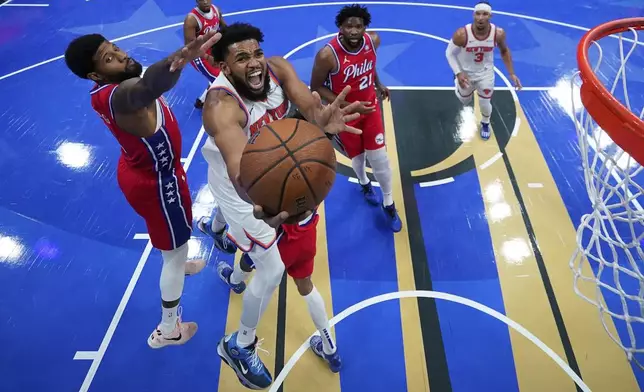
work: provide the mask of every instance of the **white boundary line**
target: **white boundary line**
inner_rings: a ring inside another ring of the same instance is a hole
[[[223,14],[226,17],[272,11],[312,7],[350,5],[356,3],[367,5],[409,6],[416,7],[444,8],[458,10],[473,11],[473,7],[468,7],[431,3],[394,2],[392,1],[349,1],[345,2],[332,2],[312,3],[277,6],[232,12]],[[497,14],[561,26],[582,31],[587,31],[590,29],[585,27],[553,20],[497,10],[495,8],[494,13]],[[181,26],[183,22],[176,23],[155,28],[113,39],[111,41],[116,42],[162,30]],[[7,78],[37,67],[63,58],[65,56],[61,55],[26,67],[2,76],[0,76],[0,81]],[[631,39],[623,39],[624,41],[633,42]],[[616,35],[609,36],[618,39]]]
[[[420,187],[431,187],[445,184],[450,183],[455,181],[456,180],[452,177],[448,177],[450,178],[446,178],[438,180],[418,183]]]
[[[4,3],[0,4],[0,8],[4,6],[6,6],[13,0],[8,0]]]
[[[0,6],[0,7],[4,6],[11,7],[47,7],[50,5],[49,4],[29,3],[30,4],[20,3],[8,3],[12,0],[8,0],[10,1],[1,5]]]
[[[455,86],[387,86],[388,90],[399,91],[399,90],[406,91],[453,91],[455,88]],[[550,91],[556,87],[523,87],[521,91]],[[496,91],[506,91],[515,90],[515,87],[501,86],[495,86],[494,89]]]
[[[342,321],[346,318],[370,306],[395,299],[408,298],[429,298],[440,299],[461,304],[467,306],[484,313],[504,323],[533,343],[555,362],[584,392],[591,392],[590,388],[581,379],[568,365],[565,361],[558,356],[555,352],[533,334],[521,325],[499,312],[475,301],[462,297],[447,293],[432,291],[403,291],[401,292],[393,292],[384,294],[364,300],[351,306],[332,318],[329,322],[329,326],[332,327]],[[309,348],[309,341],[312,336],[320,334],[316,332],[307,339],[291,357],[285,365],[280,373],[274,381],[268,392],[277,392],[287,376],[297,362]]]

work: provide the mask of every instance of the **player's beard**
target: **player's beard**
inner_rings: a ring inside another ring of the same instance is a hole
[[[142,65],[135,60],[132,59],[132,63],[127,65],[124,72],[121,73],[116,76],[116,82],[120,83],[124,81],[132,78],[136,78],[141,76],[143,69]]]
[[[254,101],[258,101],[265,100],[268,96],[270,89],[270,77],[267,71],[264,77],[264,85],[261,91],[256,91],[252,90],[248,87],[247,82],[244,78],[240,78],[234,74],[231,73],[232,82],[237,92],[243,97],[249,100]]]

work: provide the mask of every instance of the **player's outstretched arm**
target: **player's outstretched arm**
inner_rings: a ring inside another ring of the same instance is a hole
[[[500,51],[502,59],[505,65],[510,77],[514,84],[517,89],[521,89],[522,87],[519,79],[514,72],[513,63],[511,53],[506,40],[506,35],[505,31],[501,28],[497,27],[496,36],[497,45]]]
[[[229,177],[240,197],[244,200],[252,204],[248,196],[239,182],[240,164],[242,155],[246,145],[247,139],[242,128],[247,120],[245,112],[239,106],[238,102],[230,95],[222,91],[215,90],[208,93],[206,99],[203,109],[203,122],[205,131],[213,138],[216,145],[220,151],[226,165]]]
[[[134,78],[126,80],[115,89],[112,99],[112,108],[116,114],[133,114],[149,106],[164,93],[174,87],[180,76],[180,71],[187,63],[204,54],[207,49],[220,39],[221,34],[213,32],[199,37],[168,57],[150,66],[142,78]]]
[[[358,118],[360,114],[355,112],[361,102],[354,102],[342,108],[340,102],[344,101],[350,89],[349,85],[336,98],[332,103],[326,106],[322,105],[320,95],[316,92],[312,92],[299,78],[291,64],[283,58],[279,57],[271,57],[268,61],[271,68],[281,82],[284,90],[289,100],[298,107],[300,111],[308,121],[317,125],[324,129],[324,131],[330,134],[336,134],[343,131],[360,134],[360,130],[346,125],[346,123]]]

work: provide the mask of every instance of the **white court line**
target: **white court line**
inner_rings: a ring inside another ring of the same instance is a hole
[[[94,359],[79,390],[81,392],[87,392],[109,345],[136,285],[152,250],[152,246],[148,233],[136,233],[134,239],[147,239],[148,241],[125,291],[110,323]],[[185,171],[187,172],[195,155],[195,153],[204,135],[203,126],[194,141],[189,154],[183,166]]]
[[[47,7],[50,5],[48,4],[44,4],[34,3],[30,4],[18,3],[11,3],[9,4],[8,2],[0,6],[15,7]]]
[[[409,6],[416,7],[444,8],[458,10],[469,11],[473,11],[472,7],[457,6],[444,4],[428,3],[394,2],[390,1],[349,1],[345,2],[333,2],[311,3],[278,6],[239,11],[223,14],[222,16],[226,17],[272,11],[301,8],[330,6],[349,5],[356,3],[367,5]],[[548,24],[552,24],[583,31],[587,31],[590,29],[585,27],[553,20],[497,10],[495,9],[496,14],[536,21]],[[179,22],[128,35],[110,40],[116,42],[127,39],[166,29],[182,26],[183,22]],[[0,81],[7,78],[37,67],[63,58],[65,56],[61,55],[18,70],[2,76],[0,76]],[[633,40],[627,39],[622,39],[627,42],[633,42]],[[616,35],[611,35],[612,38],[619,39]]]
[[[585,392],[591,392],[590,388],[581,379],[568,365],[564,360],[560,357],[550,348],[533,334],[521,325],[501,313],[482,304],[466,298],[447,293],[432,291],[403,291],[384,294],[364,300],[351,306],[332,318],[329,322],[330,328],[352,315],[366,308],[376,304],[396,299],[407,298],[431,298],[440,299],[461,304],[472,308],[488,315],[504,323],[509,327],[513,329],[534,344],[548,356]],[[319,335],[319,332],[316,332],[307,339],[291,357],[273,383],[268,392],[277,392],[289,373],[303,354],[309,350],[309,341],[312,336]]]
[[[500,158],[504,155],[500,152],[498,152],[495,154],[489,159],[478,167],[482,170],[483,170],[490,166]]]
[[[455,86],[387,86],[388,89],[396,91],[400,90],[407,91],[424,91],[428,90],[443,91],[451,91],[455,89]],[[523,87],[521,91],[550,91],[556,87]],[[504,91],[515,90],[515,87],[501,86],[496,86],[493,90],[500,91]]]
[[[348,180],[350,182],[354,183],[359,184],[359,180],[358,179],[353,177],[349,177]],[[371,180],[371,184],[376,187],[380,187],[380,184],[378,182],[372,181]]]
[[[455,181],[453,177],[449,177],[451,178],[447,178],[433,181],[423,182],[419,183],[420,187],[431,187],[453,182]]]
[[[73,359],[76,360],[94,360],[97,356],[98,352],[96,351],[77,351]]]
[[[545,186],[541,183],[529,183],[527,184],[529,188],[542,188]]]
[[[0,4],[0,7],[6,6],[13,0],[9,0],[4,3]]]

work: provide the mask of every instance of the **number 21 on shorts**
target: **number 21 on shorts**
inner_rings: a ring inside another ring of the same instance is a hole
[[[373,84],[372,77],[373,77],[373,73],[369,73],[369,74],[364,76],[360,79],[360,83],[359,90],[363,90],[367,88]]]

